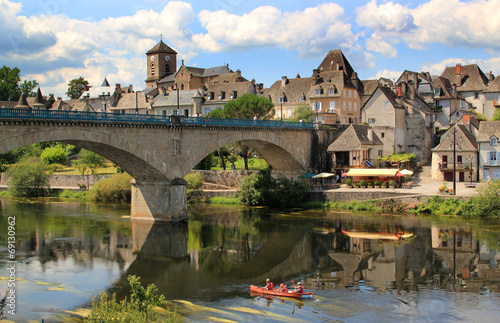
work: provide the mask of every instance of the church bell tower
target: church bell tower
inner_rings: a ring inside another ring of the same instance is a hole
[[[147,57],[147,72],[146,87],[156,87],[156,83],[163,78],[168,75],[175,73],[177,68],[176,61],[177,52],[160,40],[161,41],[146,53]]]

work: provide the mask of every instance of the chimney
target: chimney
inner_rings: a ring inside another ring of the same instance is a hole
[[[336,70],[339,71],[340,70],[340,66],[338,62],[336,65]]]
[[[455,72],[456,72],[455,79],[455,83],[457,86],[461,86],[462,82],[462,77],[461,64],[457,62]]]
[[[236,78],[237,80],[241,78],[241,70],[239,69],[237,69],[235,73],[236,73]]]
[[[282,76],[281,85],[283,88],[288,82],[287,76]]]
[[[402,84],[400,83],[398,83],[397,88],[397,96],[400,97],[402,96]]]
[[[164,86],[162,89],[161,87],[162,93],[165,97],[166,93],[166,89]]]
[[[471,118],[470,114],[463,114],[463,119],[462,117],[463,123],[463,125],[469,126],[470,124]]]
[[[121,84],[116,84],[116,89],[121,89]]]
[[[488,77],[489,82],[490,82],[494,81],[495,77],[492,72],[493,71],[490,71]]]
[[[372,128],[368,128],[367,131],[367,138],[369,141],[373,141],[373,130]]]

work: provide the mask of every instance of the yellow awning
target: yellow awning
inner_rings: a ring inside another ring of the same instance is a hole
[[[354,176],[352,177],[359,176],[396,176],[396,175],[399,171],[399,169],[351,169],[347,172],[346,176]]]

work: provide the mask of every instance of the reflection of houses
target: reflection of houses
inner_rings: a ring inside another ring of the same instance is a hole
[[[358,125],[352,124],[328,147],[328,151],[332,153],[333,163],[333,168],[340,170],[347,168],[365,166],[365,162],[374,163],[377,158],[382,155],[383,147],[383,143],[375,133],[370,126],[362,125]]]
[[[471,130],[477,131],[471,121],[471,114],[465,114],[462,119],[464,124],[456,124],[441,136],[441,143],[432,150],[432,179],[440,181],[453,181],[453,171],[456,170],[456,179],[461,182],[468,181],[477,181],[477,142]],[[456,161],[454,159],[455,155]]]
[[[500,121],[482,121],[480,124],[479,130],[477,138],[477,143],[479,147],[479,156],[480,178],[481,180],[500,179],[500,142],[499,144],[500,136]]]
[[[478,257],[478,245],[479,245],[471,231],[460,229],[448,229],[435,226],[432,226],[431,230],[432,240],[432,248],[435,254],[434,263],[441,263],[439,272],[443,274],[451,274],[455,273],[463,278],[470,278],[470,273],[477,263]]]

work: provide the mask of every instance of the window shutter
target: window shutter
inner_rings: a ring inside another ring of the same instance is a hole
[[[500,152],[496,152],[496,159],[497,165],[499,165],[500,157]]]

